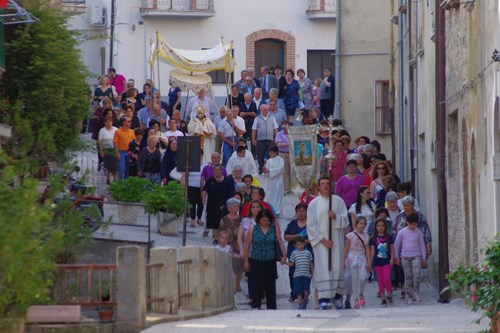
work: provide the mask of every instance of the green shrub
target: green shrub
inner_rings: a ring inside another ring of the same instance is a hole
[[[126,202],[130,203],[135,202],[141,202],[145,189],[150,181],[144,178],[134,177],[130,177],[124,180],[116,180],[111,183],[108,187],[108,192],[114,200],[122,202]]]
[[[184,212],[184,196],[185,198],[184,188],[178,183],[174,181],[170,181],[164,187],[153,183],[150,188],[143,194],[143,201],[145,204],[145,211],[152,214],[156,214],[159,212],[165,212],[165,211],[181,216]]]

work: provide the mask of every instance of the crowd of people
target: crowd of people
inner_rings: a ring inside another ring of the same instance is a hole
[[[235,292],[241,291],[240,279],[244,273],[248,280],[249,305],[259,309],[265,296],[267,309],[276,309],[277,262],[289,265],[290,301],[297,299],[300,309],[306,309],[310,293],[314,289],[317,308],[351,308],[351,297],[357,310],[366,305],[363,294],[366,281],[377,279],[382,306],[393,305],[393,289],[401,286],[400,298],[408,298],[409,303],[420,301],[419,288],[420,271],[432,251],[432,238],[426,218],[419,210],[418,202],[411,196],[411,184],[402,182],[392,170],[392,165],[381,152],[380,143],[365,136],[357,137],[351,147],[351,136],[339,120],[328,121],[334,110],[335,82],[331,69],[325,69],[324,77],[310,81],[303,70],[286,69],[284,77],[280,66],[271,67],[263,66],[260,78],[255,77],[252,69],[243,70],[239,81],[232,85],[225,104],[217,108],[202,88],[187,104],[184,110],[187,121],[181,118],[181,90],[171,83],[167,102],[161,100],[161,93],[151,80],[146,80],[140,93],[132,79],[127,80],[112,67],[101,78],[94,92],[94,116],[92,120],[92,137],[97,141],[99,165],[106,169],[107,182],[132,176],[146,178],[155,183],[178,181],[187,187],[190,206],[187,219],[192,228],[204,227],[203,236],[207,238],[212,230],[212,241],[220,250],[232,254]],[[291,173],[289,127],[298,122],[297,111],[302,113],[301,121],[304,126],[319,124],[319,129],[313,143],[317,144],[321,169],[301,196],[295,208],[296,215],[282,234],[277,220],[283,212],[283,197],[292,190],[296,180]],[[177,161],[180,137],[195,136],[200,138],[200,169],[186,174]],[[335,158],[330,164],[325,157],[331,150]],[[201,219],[206,210],[206,220]]]

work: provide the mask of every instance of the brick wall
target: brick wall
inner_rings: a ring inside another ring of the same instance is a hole
[[[288,68],[295,69],[295,37],[292,35],[284,31],[275,29],[265,29],[257,31],[250,34],[246,38],[246,68],[254,68],[255,64],[255,42],[264,39],[276,39],[284,42],[284,52],[285,64],[283,72]]]

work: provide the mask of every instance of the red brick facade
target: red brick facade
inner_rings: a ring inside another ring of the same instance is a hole
[[[285,64],[283,72],[290,68],[295,70],[295,37],[292,35],[284,31],[275,29],[264,29],[262,30],[256,31],[250,34],[246,38],[246,68],[254,68],[255,64],[255,42],[264,39],[274,39],[279,40],[284,42],[284,52]]]

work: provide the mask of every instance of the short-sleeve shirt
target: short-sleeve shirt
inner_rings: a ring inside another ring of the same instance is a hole
[[[299,235],[303,237],[303,238],[307,240],[308,239],[307,230],[307,225],[303,227],[299,227],[296,219],[294,219],[288,224],[284,232],[284,235]],[[287,256],[289,259],[291,255],[295,248],[293,241],[289,241],[287,247]],[[312,248],[310,244],[306,244],[306,249],[312,251]]]
[[[349,233],[345,236],[350,240],[350,247],[348,250],[350,255],[356,255],[361,256],[366,254],[365,251],[365,247],[363,246],[368,246],[369,238],[368,234],[367,233],[359,234],[354,231]]]
[[[375,248],[375,252],[373,258],[373,267],[380,266],[384,266],[390,264],[391,254],[390,247],[394,242],[393,238],[389,234],[389,238],[387,239],[383,236],[377,236],[370,238],[369,244]]]
[[[98,140],[102,142],[102,147],[105,148],[112,148],[114,147],[113,143],[114,135],[118,128],[114,127],[113,127],[109,130],[105,127],[104,127],[99,131]]]
[[[114,135],[113,142],[116,146],[117,150],[122,151],[127,151],[129,147],[129,143],[133,140],[135,139],[135,132],[131,129],[124,130],[124,129],[120,127],[120,128],[116,130]]]
[[[310,264],[313,259],[312,252],[306,249],[300,251],[296,249],[292,252],[289,261],[294,263],[295,269],[293,276],[294,278],[299,277],[311,277]]]
[[[237,135],[235,131],[234,131],[230,122],[225,119],[225,120],[221,122],[219,126],[218,131],[223,133],[224,137],[232,137]]]

